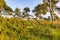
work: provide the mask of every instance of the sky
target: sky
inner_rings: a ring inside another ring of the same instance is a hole
[[[36,5],[43,3],[42,2],[42,0],[5,0],[7,5],[10,6],[14,11],[16,7],[17,8],[18,6],[19,10],[20,8],[22,12],[23,10],[23,8],[28,7],[30,8],[30,14],[33,15],[32,11]]]
[[[23,10],[23,8],[28,7],[29,7],[31,11],[30,14],[33,15],[32,11],[36,5],[43,3],[42,0],[5,0],[7,5],[10,6],[14,11],[17,6],[20,10],[21,9],[22,12]],[[48,12],[45,16],[45,17],[50,16],[50,14]],[[59,6],[60,6],[60,2],[56,5]],[[48,16],[46,16],[46,15],[47,15]]]
[[[32,10],[36,5],[42,3],[42,0],[6,0],[7,5],[11,7],[13,10],[17,7],[21,9],[22,11],[24,7],[28,7]]]

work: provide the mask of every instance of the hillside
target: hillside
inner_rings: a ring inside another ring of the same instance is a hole
[[[52,22],[48,20],[37,20],[39,21],[33,20],[23,20],[16,18],[0,18],[0,40],[60,40],[60,24],[59,20],[55,22]]]

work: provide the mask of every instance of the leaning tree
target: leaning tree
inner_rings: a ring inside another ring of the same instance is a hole
[[[52,21],[54,21],[56,16],[57,16],[54,11],[55,9],[56,11],[56,4],[60,1],[58,0],[43,0],[44,8],[45,11],[46,7],[47,7],[49,8],[51,16]],[[47,4],[47,6],[45,5]],[[47,12],[47,11],[46,10],[46,12]]]
[[[35,6],[34,10],[32,10],[33,13],[35,13],[36,19],[39,17],[41,18],[41,14],[44,14],[45,16],[47,8],[46,9],[44,9],[44,5],[43,4],[38,4],[37,6]],[[44,10],[43,9],[44,9]]]

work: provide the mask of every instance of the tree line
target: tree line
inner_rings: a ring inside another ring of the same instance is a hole
[[[43,4],[40,4],[36,5],[32,11],[32,12],[36,14],[33,15],[35,15],[37,20],[38,17],[41,18],[41,14],[45,15],[49,10],[50,13],[52,22],[53,21],[54,21],[59,17],[55,14],[54,10],[56,10],[60,11],[60,8],[55,5],[60,1],[58,0],[43,0]],[[5,0],[0,0],[0,14],[1,16],[1,12],[3,9],[7,11],[8,15],[12,15],[12,11],[13,12],[16,14],[13,16],[18,15],[16,16],[21,17],[21,14],[22,12],[22,18],[29,17],[30,16],[29,11],[30,13],[30,8],[29,7],[25,7],[23,10],[25,11],[21,12],[20,9],[18,8],[16,8],[14,12],[11,7],[10,7],[6,4]]]

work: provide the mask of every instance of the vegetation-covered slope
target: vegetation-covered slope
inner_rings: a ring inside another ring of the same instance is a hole
[[[44,21],[40,20],[42,21],[38,20],[40,21],[30,20],[23,20],[16,18],[10,18],[12,19],[6,18],[0,18],[0,40],[60,40],[60,22],[59,21],[55,22],[51,22],[47,20]]]

